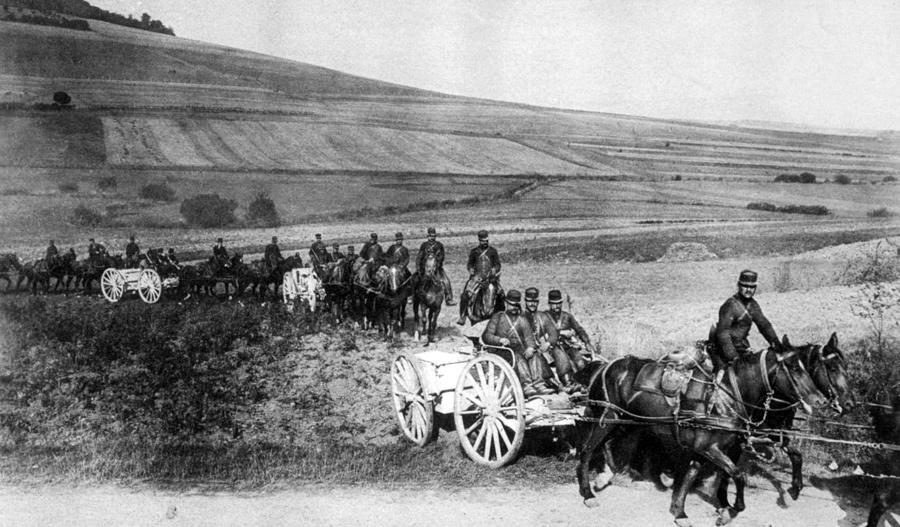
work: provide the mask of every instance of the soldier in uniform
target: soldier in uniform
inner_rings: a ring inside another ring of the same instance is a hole
[[[551,290],[548,294],[549,309],[547,312],[559,335],[559,340],[551,352],[557,365],[557,372],[567,391],[577,389],[578,385],[574,382],[574,374],[586,366],[586,360],[579,346],[574,345],[575,336],[581,341],[585,350],[592,355],[599,354],[599,347],[595,347],[584,329],[570,313],[562,310],[563,299],[560,290]]]
[[[340,252],[339,245],[338,243],[333,243],[332,251],[329,255],[329,261],[335,263],[341,260],[345,259],[345,255]]]
[[[403,280],[409,278],[411,274],[408,268],[409,260],[409,253],[408,248],[403,245],[403,241],[404,237],[402,232],[397,232],[395,235],[395,244],[389,247],[385,254],[385,260],[386,264],[391,265],[395,264],[399,266],[403,269]]]
[[[482,342],[487,345],[509,347],[516,355],[515,368],[522,384],[525,397],[555,393],[543,382],[543,374],[547,366],[541,354],[537,351],[535,339],[530,325],[526,317],[520,315],[521,293],[517,290],[510,290],[506,296],[506,311],[495,313],[491,318],[481,337]]]
[[[138,267],[140,256],[140,249],[135,240],[134,234],[129,237],[129,242],[126,246],[125,251],[125,267]]]
[[[770,345],[780,351],[782,346],[772,325],[764,315],[758,303],[753,299],[757,286],[757,272],[745,270],[740,273],[737,293],[727,299],[720,308],[717,322],[710,343],[709,355],[718,374],[716,381],[720,381],[725,368],[736,359],[750,350],[748,335],[752,325],[756,324],[757,328]]]
[[[421,244],[417,256],[417,271],[420,277],[425,275],[425,265],[429,257],[433,257],[435,264],[434,272],[436,277],[441,281],[444,289],[446,304],[451,306],[455,304],[452,297],[452,286],[443,268],[445,253],[444,247],[442,243],[436,240],[436,229],[430,226],[427,231],[427,240]]]
[[[89,238],[88,254],[88,258],[90,262],[96,262],[100,253],[99,244],[96,243],[94,238]]]
[[[220,268],[227,268],[229,265],[229,257],[228,252],[224,245],[223,238],[219,237],[216,244],[212,249],[214,258],[217,262]]]
[[[530,287],[525,290],[525,311],[524,316],[528,320],[533,332],[538,348],[542,355],[546,366],[546,356],[552,356],[560,379],[566,389],[574,388],[571,378],[571,367],[566,357],[561,359],[555,351],[558,346],[558,331],[549,314],[538,310],[539,300],[539,290],[534,287]],[[542,372],[542,377],[549,386],[555,386],[551,370],[547,366]]]
[[[474,298],[484,280],[492,275],[496,275],[500,272],[501,266],[499,255],[495,248],[489,245],[488,234],[487,230],[480,230],[478,234],[479,245],[470,250],[467,266],[470,276],[463,289],[460,299],[460,316],[457,324],[464,325],[469,301]]]
[[[360,251],[359,256],[363,259],[373,263],[373,270],[376,269],[383,264],[384,257],[382,248],[378,241],[377,233],[370,233],[370,240],[365,243]]]
[[[276,236],[271,237],[271,243],[265,247],[264,260],[268,269],[269,273],[276,271],[283,260],[278,244],[278,240]]]
[[[168,248],[168,251],[166,257],[171,265],[178,267],[179,265],[179,261],[175,253],[174,248]]]
[[[48,267],[53,267],[56,263],[59,256],[58,248],[55,245],[55,241],[51,239],[49,245],[47,248],[45,254],[45,261]]]
[[[317,233],[315,236],[315,240],[310,247],[309,251],[310,263],[320,274],[322,266],[328,262],[328,254],[326,245],[322,241],[322,235]]]

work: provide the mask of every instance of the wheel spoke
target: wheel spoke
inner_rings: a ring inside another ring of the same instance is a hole
[[[482,441],[484,440],[487,426],[481,426],[479,430],[476,438],[472,445],[473,446],[473,450],[478,451]],[[483,421],[482,424],[483,425]]]
[[[477,396],[480,401],[485,401],[485,396],[483,391],[480,386],[471,374],[471,372],[467,372],[467,380],[470,380],[472,388],[477,392]],[[478,405],[482,407],[486,404],[483,402],[479,402]]]
[[[479,416],[471,426],[465,429],[464,434],[467,436],[472,433],[475,429],[483,423],[483,416]]]
[[[508,379],[504,375],[500,388],[498,398],[499,403],[501,406],[509,404],[510,402],[514,402],[514,392],[511,384]]]
[[[397,386],[407,393],[411,392],[411,391],[404,378],[402,378],[400,374],[396,373],[391,376]]]
[[[482,401],[477,398],[477,396],[473,397],[473,395],[466,391],[460,393],[461,396],[469,401],[479,409],[484,409],[485,405]]]
[[[518,424],[517,420],[513,420],[502,414],[497,416],[498,420],[502,425],[511,430],[515,432],[517,428],[517,424]]]
[[[502,439],[506,446],[507,451],[512,450],[512,444],[505,429],[504,428],[504,424],[501,424],[501,421],[495,421],[495,426],[497,429],[497,433]]]

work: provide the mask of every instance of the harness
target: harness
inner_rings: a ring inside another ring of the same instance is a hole
[[[517,341],[524,347],[525,343],[524,343],[516,330],[515,324],[512,321],[508,313],[504,312],[504,316],[506,319],[510,327],[507,336],[513,335]],[[517,316],[517,322],[519,319]]]

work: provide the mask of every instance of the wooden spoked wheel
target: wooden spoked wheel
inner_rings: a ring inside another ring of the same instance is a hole
[[[474,462],[494,468],[499,468],[513,461],[521,449],[525,432],[524,395],[518,377],[510,365],[500,357],[488,354],[484,354],[469,361],[460,375],[454,394],[454,422],[462,449]]]
[[[162,282],[158,273],[152,269],[145,269],[140,272],[138,283],[138,293],[141,299],[147,303],[155,303],[160,299],[162,291]]]
[[[294,280],[292,272],[289,271],[284,274],[282,283],[283,301],[286,304],[291,303],[297,295],[297,285]]]
[[[106,268],[102,274],[100,280],[101,292],[106,299],[111,302],[116,302],[120,300],[124,293],[125,289],[125,279],[121,272],[113,268]]]
[[[427,399],[423,382],[422,372],[414,356],[406,353],[400,353],[394,360],[391,367],[391,379],[392,397],[396,414],[403,434],[414,443],[421,447],[427,444],[435,437],[434,414],[433,402]]]

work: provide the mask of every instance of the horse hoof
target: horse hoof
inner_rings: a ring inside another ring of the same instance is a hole
[[[599,500],[595,497],[590,497],[592,498],[588,498],[584,499],[584,505],[589,508],[595,508],[599,506]]]
[[[727,525],[735,517],[737,513],[730,508],[724,508],[717,511],[718,517],[716,521],[716,525],[719,526]]]
[[[679,527],[689,527],[693,526],[689,518],[685,516],[685,517],[675,519],[675,524]]]
[[[791,497],[793,500],[797,500],[799,496],[800,492],[801,489],[792,486],[788,489],[788,493]]]
[[[667,488],[671,488],[674,483],[674,478],[669,474],[662,472],[659,476],[660,483]]]

